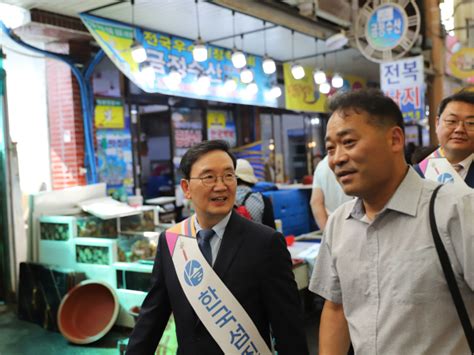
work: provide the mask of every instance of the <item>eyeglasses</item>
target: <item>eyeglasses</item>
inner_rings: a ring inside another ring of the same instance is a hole
[[[215,186],[217,184],[218,178],[221,178],[223,183],[227,185],[231,185],[237,182],[236,175],[233,173],[227,173],[221,176],[217,176],[212,174],[208,174],[201,177],[190,177],[189,180],[196,179],[197,179],[201,180],[202,184],[209,187]]]
[[[474,120],[460,120],[448,119],[444,119],[442,120],[445,127],[450,128],[454,128],[458,127],[459,123],[461,122],[463,123],[466,130],[469,131],[474,131]]]

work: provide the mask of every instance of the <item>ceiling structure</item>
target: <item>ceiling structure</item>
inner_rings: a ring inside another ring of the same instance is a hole
[[[325,46],[325,39],[338,32],[340,28],[348,24],[347,14],[338,19],[332,14],[324,13],[324,20],[316,17],[317,10],[314,1],[289,0],[285,1],[264,1],[215,0],[213,1],[198,1],[201,32],[204,41],[230,49],[235,45],[246,52],[258,55],[264,55],[264,32],[266,33],[267,49],[268,55],[281,62],[290,61],[295,58],[303,65],[323,67],[327,70],[362,76],[371,81],[379,81],[379,66],[365,59],[358,49],[350,48],[315,57],[316,53],[332,52]],[[197,26],[195,4],[194,0],[135,0],[133,20],[131,1],[91,0],[0,0],[0,1],[28,9],[37,9],[77,18],[79,13],[83,12],[127,23],[133,23],[140,27],[193,39],[197,38]],[[346,0],[323,0],[317,8],[324,8],[323,2],[339,3],[343,7]],[[244,34],[242,43],[241,36],[233,37],[233,10],[235,10],[235,34]],[[294,32],[294,53],[292,53],[292,28]]]

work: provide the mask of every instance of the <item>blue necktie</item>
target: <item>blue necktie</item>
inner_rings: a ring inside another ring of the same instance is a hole
[[[201,251],[203,255],[210,265],[212,266],[212,251],[210,243],[211,238],[215,235],[215,232],[211,229],[203,229],[198,232],[198,244]]]

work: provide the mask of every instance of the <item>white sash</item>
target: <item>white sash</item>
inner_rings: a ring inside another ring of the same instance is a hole
[[[272,354],[250,317],[205,259],[200,250],[193,232],[195,222],[190,218],[166,232],[167,243],[171,253],[175,269],[181,286],[189,302],[201,321],[225,354]]]

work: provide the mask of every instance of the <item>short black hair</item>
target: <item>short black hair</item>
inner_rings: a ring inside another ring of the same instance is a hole
[[[459,92],[443,99],[440,104],[438,110],[438,117],[440,117],[444,111],[447,105],[451,102],[462,102],[474,105],[474,92],[464,89]]]
[[[367,89],[361,90],[347,92],[337,95],[330,100],[329,109],[332,112],[343,110],[352,109],[359,113],[359,111],[366,111],[369,115],[368,123],[380,127],[388,127],[399,126],[404,132],[404,123],[403,116],[397,104],[389,97],[384,95],[383,92],[377,89]]]
[[[220,140],[208,140],[196,144],[190,148],[188,150],[184,155],[181,160],[179,168],[185,179],[189,179],[192,167],[197,160],[201,157],[209,152],[217,150],[223,151],[229,155],[232,160],[234,168],[235,170],[236,164],[236,159],[230,150],[230,146],[226,141]]]

